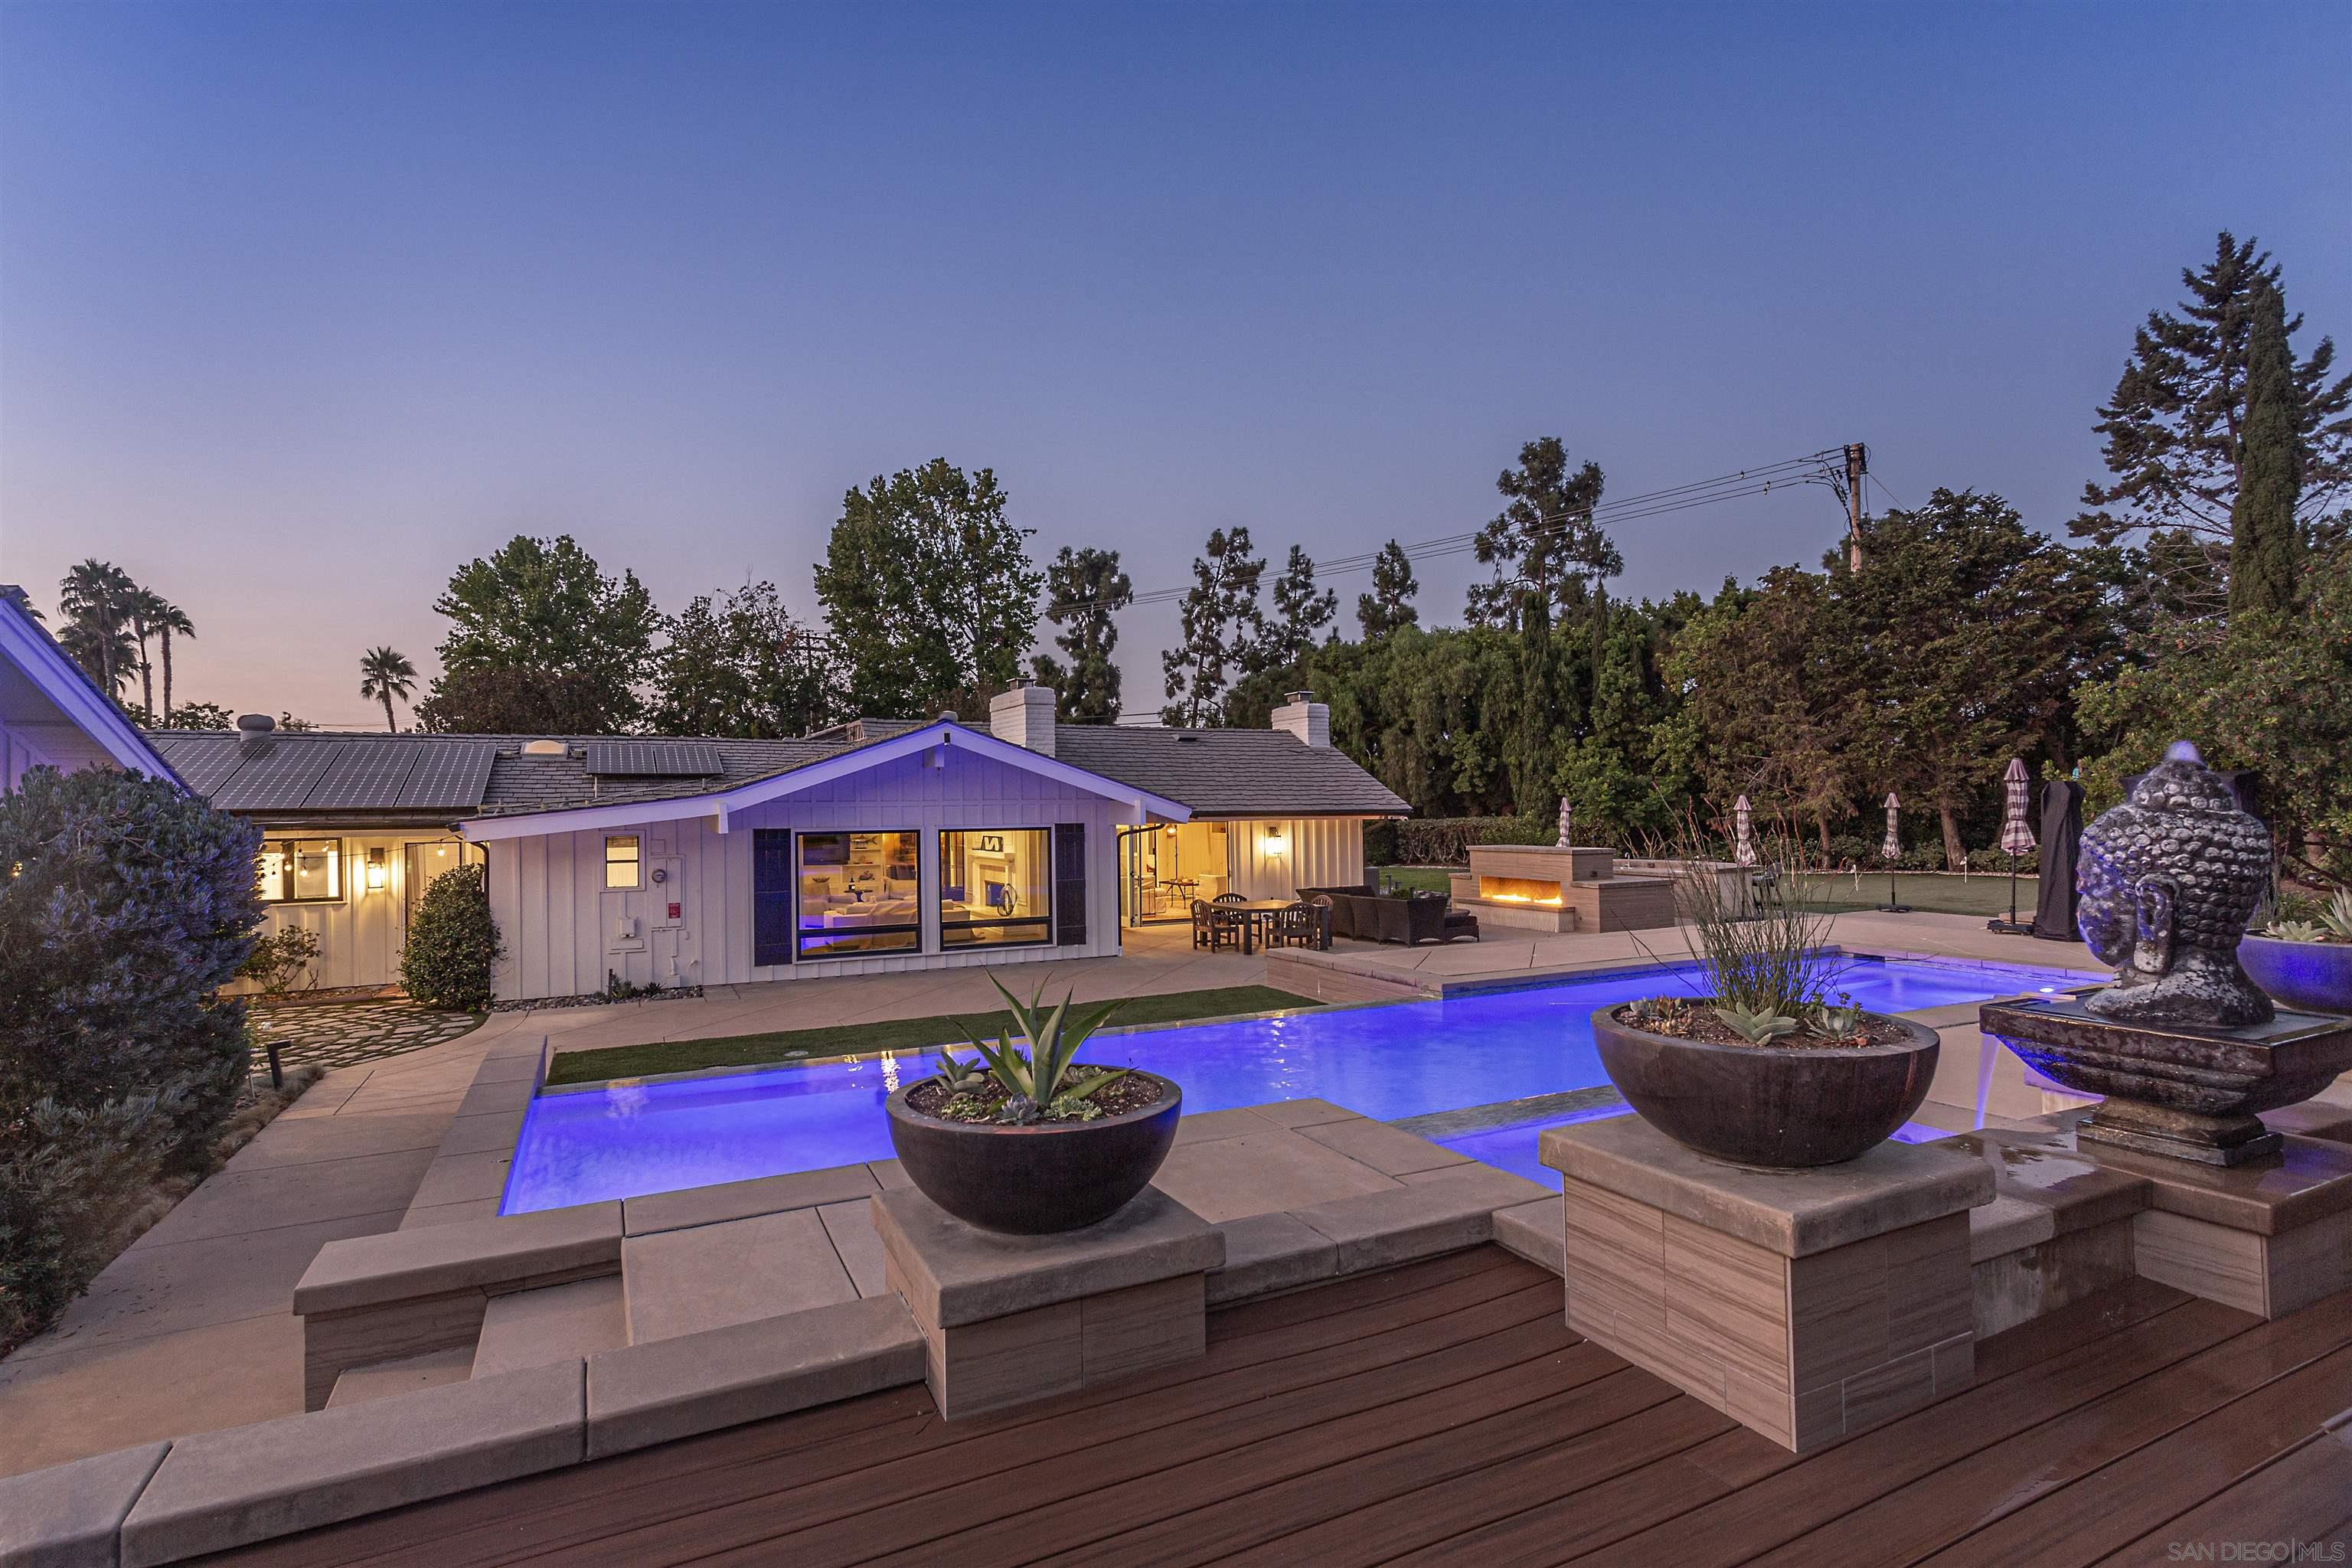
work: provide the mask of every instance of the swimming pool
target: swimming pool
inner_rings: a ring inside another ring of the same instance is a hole
[[[1588,1020],[1599,1006],[1695,987],[1696,966],[1685,963],[1437,1001],[1309,1011],[1277,1018],[1184,1026],[1097,1038],[1081,1052],[1085,1060],[1148,1068],[1181,1083],[1188,1114],[1295,1098],[1321,1098],[1382,1121],[1605,1084]],[[541,1096],[530,1104],[518,1142],[500,1212],[511,1214],[891,1157],[883,1099],[898,1086],[930,1071],[931,1052]],[[1832,986],[1873,1011],[1906,1013],[2083,982],[2089,977],[2065,971],[1850,959]],[[1445,1140],[1467,1153],[1526,1172],[1536,1128],[1498,1129],[1507,1139]]]

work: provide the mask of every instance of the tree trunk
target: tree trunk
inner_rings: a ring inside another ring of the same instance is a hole
[[[388,688],[380,692],[386,715],[388,731],[396,733],[397,729],[391,692]]]
[[[1965,851],[1960,838],[1955,808],[1949,803],[1938,803],[1938,809],[1946,861],[1946,870],[1956,870],[1960,868]]]
[[[1826,809],[1816,813],[1816,817],[1823,869],[1831,868],[1832,851],[1830,831]]]
[[[163,720],[167,725],[170,721],[173,707],[172,696],[173,687],[171,630],[166,626],[160,629],[163,701]]]

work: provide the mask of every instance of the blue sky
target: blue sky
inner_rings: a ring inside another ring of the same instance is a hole
[[[200,634],[181,658],[184,696],[365,722],[354,667],[363,646],[391,641],[431,669],[433,597],[453,566],[520,531],[572,531],[610,567],[634,566],[665,605],[762,575],[813,616],[809,574],[847,486],[934,456],[997,469],[1041,557],[1066,542],[1118,547],[1140,587],[1177,584],[1210,528],[1244,522],[1276,557],[1293,541],[1325,557],[1467,531],[1497,510],[1492,479],[1530,437],[1559,434],[1623,496],[1862,438],[1892,495],[1913,503],[1937,484],[1997,490],[2058,531],[2097,460],[2091,423],[2143,316],[2227,226],[2275,251],[2311,340],[2352,334],[2352,149],[2341,87],[2352,71],[2352,6],[2316,5],[1039,6],[0,5],[0,573],[47,602],[72,560],[109,557],[187,608]],[[1624,525],[1625,592],[1654,595],[1818,555],[1840,526],[1826,491],[1806,490]],[[1172,611],[1140,607],[1123,623],[1130,707],[1154,707]],[[1423,617],[1456,619],[1469,563],[1424,569]]]

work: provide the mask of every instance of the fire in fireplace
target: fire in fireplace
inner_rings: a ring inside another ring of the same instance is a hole
[[[1549,881],[1532,879],[1480,874],[1478,880],[1478,896],[1484,900],[1504,902],[1530,904],[1551,908],[1561,908],[1564,900],[1560,884],[1556,880]]]

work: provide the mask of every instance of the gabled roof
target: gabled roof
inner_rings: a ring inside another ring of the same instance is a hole
[[[281,731],[257,741],[232,731],[158,732],[154,742],[196,792],[222,805],[275,820],[358,825],[436,823],[679,801],[699,813],[752,785],[845,757],[852,771],[884,760],[875,750],[941,727],[867,718],[795,740],[551,737]],[[1154,797],[1193,816],[1398,816],[1411,807],[1344,754],[1277,731],[1059,725],[1052,759],[996,740],[983,731],[954,723],[957,744],[983,740],[1010,760],[1055,764],[1118,786],[1121,798]],[[644,766],[708,768],[715,760],[716,773],[646,773]],[[555,755],[527,754],[534,741],[551,742]],[[597,773],[599,762],[632,771]]]
[[[17,597],[21,590],[0,587],[0,711],[11,728],[39,735],[38,751],[89,765],[110,763],[178,784],[183,781],[115,703],[67,654],[45,628],[26,614]]]
[[[830,752],[731,786],[690,792],[606,794],[571,806],[524,812],[488,811],[460,825],[466,838],[478,841],[562,831],[588,831],[644,821],[647,802],[659,802],[675,816],[716,816],[720,833],[729,831],[730,814],[936,748],[948,747],[1053,779],[1074,788],[1123,803],[1138,821],[1186,821],[1192,811],[1184,805],[947,720]]]

